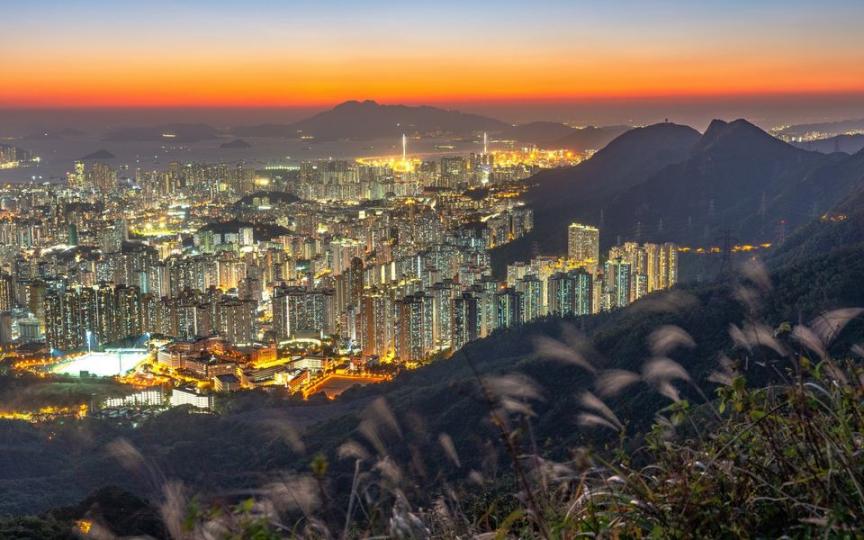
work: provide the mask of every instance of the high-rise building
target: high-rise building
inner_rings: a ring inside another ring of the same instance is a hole
[[[85,172],[85,165],[83,161],[74,161],[73,171],[67,173],[67,184],[69,188],[76,189],[84,189],[87,185],[87,180]]]
[[[12,344],[12,314],[8,311],[0,311],[0,351]]]
[[[568,272],[560,272],[550,277],[548,283],[548,299],[549,313],[561,316],[574,315],[587,315],[593,313],[593,276],[583,269],[576,269]]]
[[[452,347],[456,349],[477,338],[479,334],[478,313],[478,301],[476,296],[470,292],[464,292],[462,295],[454,299],[452,303]]]
[[[216,304],[218,319],[215,329],[217,333],[225,338],[228,342],[240,345],[250,345],[255,339],[254,328],[257,302],[228,297],[224,297]]]
[[[495,300],[496,316],[497,320],[496,325],[497,328],[506,328],[520,325],[523,319],[523,302],[522,295],[513,288],[508,287],[499,291],[495,295]]]
[[[409,295],[397,302],[397,309],[398,313],[396,351],[397,357],[403,361],[420,361],[424,359],[434,350],[433,333],[433,305],[432,298],[421,291],[413,295]]]
[[[428,293],[431,297],[433,308],[432,334],[433,343],[435,348],[441,350],[449,348],[452,343],[452,301],[457,291],[453,284],[452,280],[448,279],[443,282],[437,283],[428,289]]]
[[[86,186],[94,188],[104,193],[109,193],[117,187],[117,172],[113,167],[101,162],[96,161],[92,162],[88,162],[84,170],[85,182]],[[77,170],[77,162],[76,164],[76,172]]]
[[[520,293],[522,298],[522,314],[523,322],[531,321],[545,315],[545,307],[546,303],[543,298],[543,286],[540,280],[534,274],[530,274],[516,281],[515,287],[516,291]]]
[[[607,261],[604,266],[604,293],[608,295],[608,309],[619,308],[626,306],[630,303],[631,276],[631,265],[620,258]]]
[[[7,311],[12,309],[15,304],[15,281],[11,275],[4,274],[0,274],[0,311]]]
[[[273,329],[276,335],[277,339],[284,340],[302,336],[320,336],[331,333],[332,327],[332,316],[333,296],[332,291],[326,291],[310,289],[299,287],[277,287],[274,291],[272,298],[273,308]]]
[[[568,258],[573,260],[582,261],[590,260],[595,262],[599,261],[599,229],[592,226],[576,223],[572,223],[568,228]]]
[[[660,288],[668,288],[674,286],[678,281],[678,249],[676,244],[672,243],[665,243],[660,247],[659,264],[659,278]]]
[[[390,338],[392,317],[388,315],[389,299],[376,289],[372,289],[362,296],[360,310],[359,334],[361,343],[362,352],[364,356],[386,356],[392,349],[392,343]]]

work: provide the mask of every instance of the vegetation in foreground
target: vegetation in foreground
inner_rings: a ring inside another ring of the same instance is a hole
[[[825,351],[834,336],[859,309],[827,313],[811,326],[783,324],[772,330],[754,323],[731,331],[741,353],[735,360],[722,356],[712,380],[718,384],[715,395],[699,403],[680,397],[684,386],[695,387],[682,366],[663,355],[671,348],[689,345],[689,336],[677,327],[663,327],[656,333],[652,354],[641,373],[613,370],[597,372],[594,392],[580,395],[581,410],[575,412],[581,428],[609,430],[619,442],[605,449],[574,447],[570,460],[545,460],[532,437],[532,402],[542,399],[542,391],[525,376],[478,377],[477,383],[489,407],[489,422],[497,428],[508,469],[496,479],[474,470],[459,485],[443,482],[431,506],[412,506],[413,481],[383,447],[373,451],[380,431],[401,429],[382,400],[370,415],[366,441],[343,444],[339,454],[354,463],[355,475],[346,510],[335,510],[327,487],[327,463],[321,456],[312,461],[308,474],[293,475],[272,483],[259,495],[232,507],[202,511],[170,489],[166,498],[178,519],[169,528],[177,538],[385,537],[390,538],[524,537],[565,538],[588,536],[685,538],[700,537],[857,536],[864,521],[864,435],[864,375],[859,348],[842,358],[830,358]],[[635,450],[626,450],[627,425],[602,400],[639,382],[650,384],[671,403],[657,412],[652,428]],[[759,389],[748,385],[749,370],[774,370],[777,383]],[[461,460],[446,433],[438,440],[456,468]],[[569,355],[561,344],[556,353],[563,359]],[[581,361],[574,352],[569,361]]]
[[[864,406],[864,350],[856,343],[860,309],[839,309],[824,313],[806,324],[783,322],[770,326],[761,321],[769,298],[776,295],[765,272],[754,266],[735,288],[743,319],[727,328],[730,345],[715,353],[713,370],[706,377],[692,375],[678,360],[699,348],[692,335],[677,325],[660,324],[646,337],[647,359],[635,370],[621,363],[602,368],[594,359],[590,344],[570,328],[557,339],[542,337],[535,340],[536,355],[580,372],[590,379],[590,387],[577,389],[570,417],[556,419],[579,432],[580,439],[563,450],[538,437],[550,399],[559,399],[524,371],[474,371],[471,396],[486,413],[476,433],[486,435],[484,455],[466,455],[462,442],[445,432],[432,432],[380,398],[369,405],[358,426],[334,454],[314,453],[292,472],[276,475],[256,489],[199,496],[179,482],[161,481],[157,508],[138,500],[135,521],[109,517],[96,504],[52,513],[45,520],[21,519],[6,522],[0,533],[14,530],[16,537],[27,537],[28,527],[41,529],[31,537],[110,537],[133,534],[182,538],[454,538],[699,537],[858,536],[864,510]],[[118,439],[111,451],[131,471],[152,469],[152,461],[127,442]],[[412,452],[421,433],[448,461],[423,472],[423,456]],[[625,405],[640,387],[657,396],[653,411],[628,409]],[[338,471],[350,470],[347,484]],[[473,370],[480,362],[466,359]]]

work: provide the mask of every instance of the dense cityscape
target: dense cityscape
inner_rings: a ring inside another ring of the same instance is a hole
[[[527,179],[543,167],[571,166],[583,158],[570,152],[527,149],[491,151],[484,132],[480,151],[466,156],[449,155],[435,159],[412,158],[403,136],[401,157],[292,162],[255,169],[239,164],[170,163],[166,170],[116,169],[97,158],[70,163],[66,184],[7,184],[0,193],[0,242],[3,246],[0,279],[0,345],[19,369],[70,376],[111,376],[129,385],[165,387],[162,403],[186,403],[171,390],[206,408],[212,407],[212,393],[263,387],[308,395],[323,391],[332,397],[352,384],[376,382],[451,353],[468,342],[547,315],[585,315],[622,307],[649,293],[677,283],[677,246],[625,243],[600,256],[599,229],[574,223],[568,227],[568,252],[508,265],[505,281],[492,277],[489,250],[524,236],[533,226],[533,211],[520,200]]]
[[[864,48],[860,47],[864,2],[851,0],[593,2],[585,0],[439,2],[214,0],[32,0],[3,3],[0,27],[0,540],[319,540],[864,538]]]

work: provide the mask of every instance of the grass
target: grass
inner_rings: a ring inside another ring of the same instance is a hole
[[[545,399],[542,388],[521,372],[490,376],[473,371],[478,399],[485,407],[494,438],[488,441],[490,451],[483,470],[466,470],[448,433],[435,436],[452,469],[463,472],[457,479],[441,473],[432,480],[433,489],[413,476],[417,469],[393,450],[411,426],[402,425],[382,397],[364,412],[356,440],[345,441],[338,458],[354,464],[348,497],[334,490],[326,456],[316,454],[307,471],[278,478],[239,504],[208,506],[174,494],[167,497],[162,516],[175,520],[175,536],[194,538],[356,538],[561,538],[600,537],[626,538],[759,537],[857,537],[864,519],[864,351],[860,346],[833,356],[827,352],[848,322],[860,315],[861,310],[838,310],[822,315],[807,325],[784,323],[771,327],[759,319],[761,297],[770,296],[771,284],[757,267],[736,292],[743,306],[744,320],[728,329],[730,347],[717,352],[717,369],[704,381],[697,381],[670,355],[697,346],[683,329],[670,325],[658,327],[648,340],[649,355],[640,372],[595,368],[581,355],[579,343],[540,339],[536,353],[573,365],[594,377],[593,390],[580,394],[575,415],[587,443],[573,446],[566,460],[552,461],[534,437],[535,404]],[[654,423],[646,433],[632,429],[630,419],[620,418],[605,401],[625,397],[632,384],[647,385],[666,401],[653,413]]]

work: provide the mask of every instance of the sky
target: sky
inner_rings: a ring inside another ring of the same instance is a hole
[[[0,108],[113,107],[256,107],[321,108],[349,99],[374,99],[385,103],[444,104],[470,109],[513,106],[540,109],[551,104],[595,102],[614,109],[616,102],[633,103],[755,100],[854,101],[864,96],[864,51],[860,36],[864,5],[860,0],[760,0],[688,1],[628,0],[414,1],[281,0],[148,0],[38,0],[1,2],[0,9]]]

